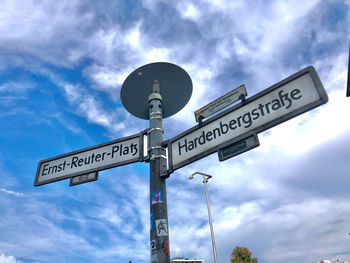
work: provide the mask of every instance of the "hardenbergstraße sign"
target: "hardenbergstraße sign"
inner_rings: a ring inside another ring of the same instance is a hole
[[[51,158],[45,159],[39,162],[35,179],[34,185],[37,186],[65,179],[73,177],[103,170],[143,160],[143,133],[130,136],[98,145],[65,154]]]
[[[198,123],[200,120],[210,116],[220,110],[232,104],[238,100],[239,100],[242,95],[243,97],[247,96],[247,93],[244,85],[242,85],[237,88],[224,95],[212,102],[196,111],[195,112],[195,118]]]
[[[272,127],[292,118],[327,102],[328,97],[316,72],[313,67],[308,67],[302,70],[233,107],[190,129],[172,139],[168,142],[169,150],[170,172],[175,170],[210,154],[250,134],[256,134]]]

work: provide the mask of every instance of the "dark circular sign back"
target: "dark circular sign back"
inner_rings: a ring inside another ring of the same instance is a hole
[[[157,62],[142,66],[135,70],[127,77],[122,86],[121,91],[121,101],[128,112],[139,118],[149,120],[149,105],[148,98],[152,91],[152,86],[153,80],[159,80],[160,89],[160,93],[162,97],[162,104],[163,118],[170,117],[182,109],[188,102],[192,94],[192,82],[188,73],[183,69],[177,65],[165,62]]]

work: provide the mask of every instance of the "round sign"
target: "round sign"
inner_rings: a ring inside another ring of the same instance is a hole
[[[160,92],[162,99],[162,112],[163,118],[165,118],[173,115],[179,111],[186,105],[190,98],[192,93],[192,82],[190,77],[186,71],[180,67],[174,64],[163,62],[157,62],[155,63],[147,64],[135,70],[127,77],[122,86],[121,91],[121,99],[122,103],[128,112],[137,117],[143,119],[149,119],[149,103],[148,98],[152,91],[153,80],[159,80]]]

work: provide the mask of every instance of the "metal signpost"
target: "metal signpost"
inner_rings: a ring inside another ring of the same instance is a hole
[[[137,117],[150,120],[150,128],[148,132],[148,153],[150,165],[150,227],[151,263],[170,263],[169,233],[167,209],[166,179],[169,175],[167,169],[165,150],[163,146],[163,134],[162,119],[170,116],[176,113],[184,107],[190,99],[192,92],[192,82],[188,74],[181,68],[173,64],[167,63],[152,63],[139,68],[129,75],[123,84],[121,92],[121,97],[124,107],[132,114]]]
[[[348,66],[348,71],[347,86],[347,92],[346,96],[349,97],[350,97],[350,43],[349,45],[349,51]]]
[[[131,163],[144,161],[150,163],[150,251],[151,263],[170,263],[169,235],[167,205],[166,180],[173,171],[217,151],[220,162],[259,146],[257,134],[327,102],[328,98],[314,68],[308,67],[263,91],[245,100],[246,93],[244,85],[202,108],[195,114],[198,125],[184,132],[172,139],[164,142],[162,119],[173,115],[182,109],[190,99],[192,92],[192,80],[185,70],[178,66],[170,63],[160,62],[145,65],[132,72],[123,83],[121,91],[121,100],[127,111],[139,118],[149,120],[150,128],[134,135],[40,161],[33,185],[38,186],[70,178],[70,186],[97,180],[99,171]],[[200,121],[239,99],[243,99],[240,103],[203,122]],[[144,157],[143,147],[143,139],[146,134],[148,142],[147,157]],[[168,159],[165,153],[168,148]]]

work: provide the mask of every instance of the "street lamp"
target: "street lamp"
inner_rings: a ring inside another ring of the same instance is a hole
[[[210,178],[212,178],[212,176],[211,175],[200,172],[196,171],[198,172],[194,172],[189,178],[189,180],[191,180],[193,179],[195,174],[198,174],[203,176],[203,181],[205,188],[206,197],[208,212],[209,221],[211,234],[212,243],[214,258],[214,262],[217,263],[217,258],[215,242],[213,226],[212,225],[212,220],[211,216],[209,200],[208,196],[207,183]]]

